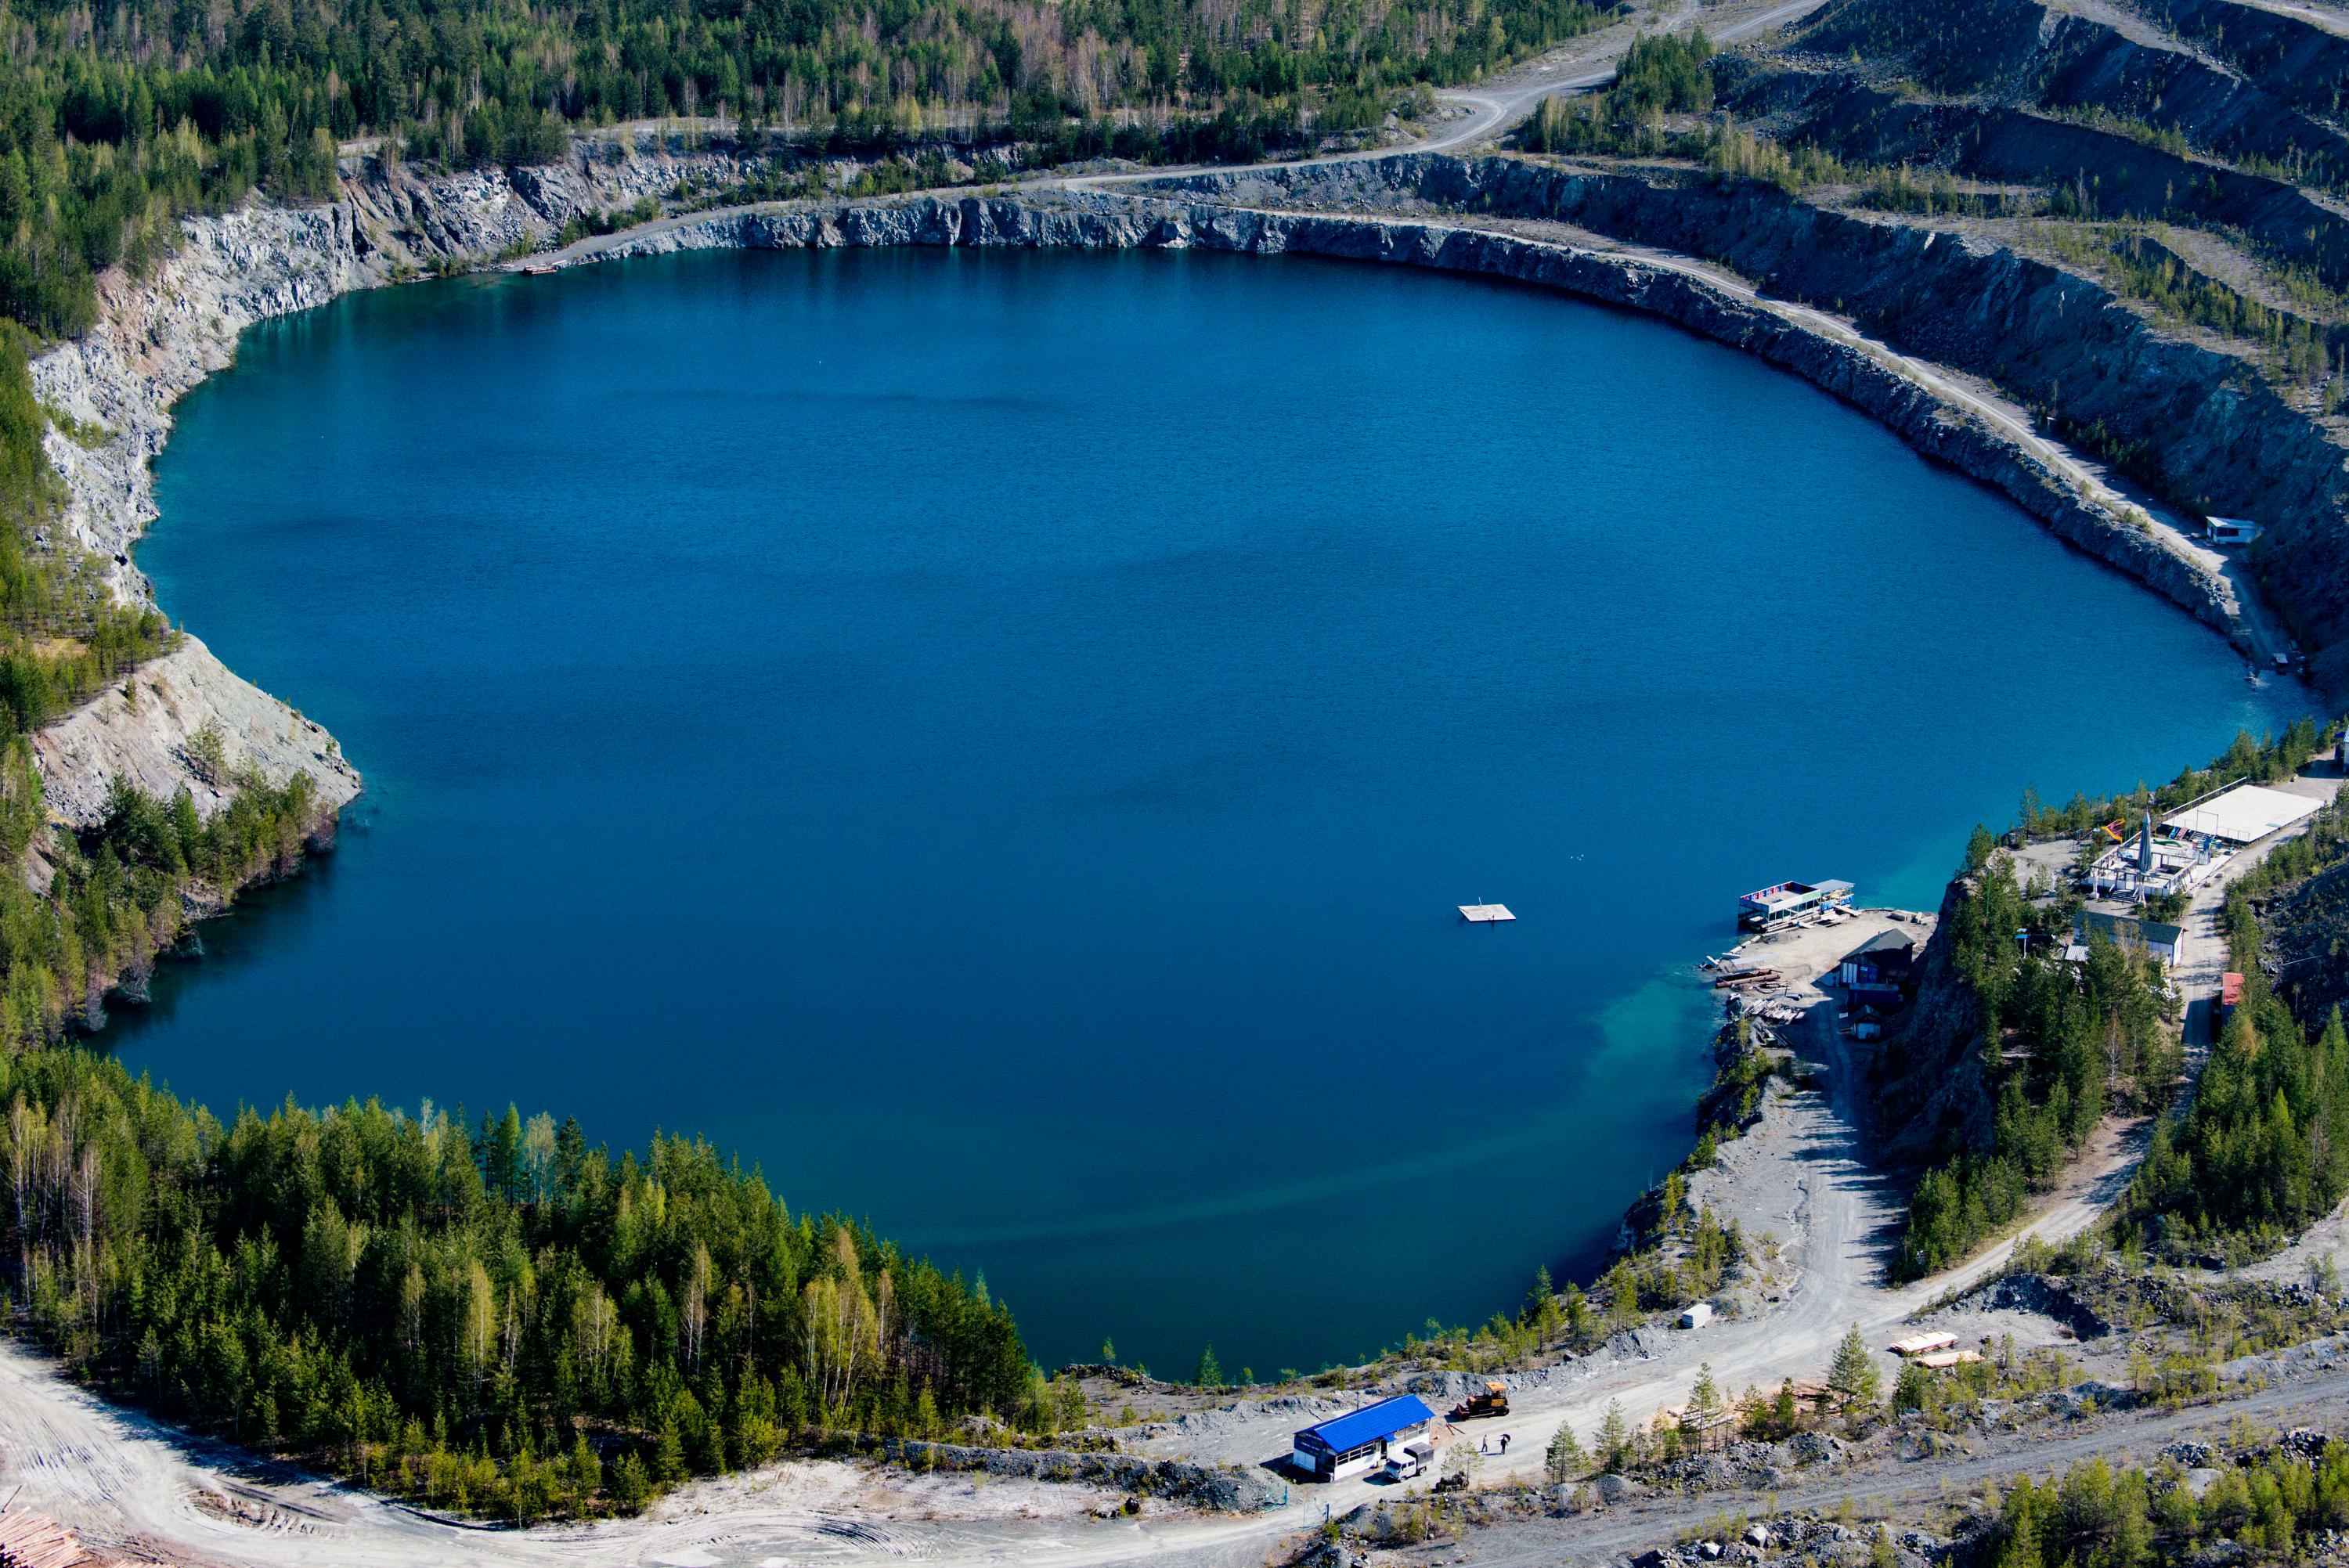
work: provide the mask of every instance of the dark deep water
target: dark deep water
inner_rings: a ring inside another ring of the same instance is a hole
[[[357,1096],[577,1114],[598,1139],[697,1130],[757,1161],[794,1207],[839,1208],[991,1283],[1048,1365],[1099,1347],[1184,1371],[1210,1339],[1227,1368],[1309,1367],[1516,1303],[1537,1264],[1589,1259],[1635,1191],[1684,1152],[1707,1011],[1685,965],[1725,943],[1734,894],[1781,877],[1851,877],[1866,901],[1930,904],[1974,820],[2007,821],[2024,784],[2053,797],[2167,774],[2300,710],[2298,692],[2251,692],[2220,639],[1806,385],[1661,325],[1514,286],[1309,259],[903,252],[688,255],[536,279],[444,282],[359,297],[249,334],[238,366],[190,396],[160,469],[163,519],[140,556],[163,603],[235,668],[329,725],[370,780],[336,856],[221,923],[109,1035],[129,1061],[216,1107]],[[1506,901],[1515,926],[1467,928],[1454,904]]]

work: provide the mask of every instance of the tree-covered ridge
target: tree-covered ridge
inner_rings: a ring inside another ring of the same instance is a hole
[[[2093,933],[2085,963],[2075,967],[2059,957],[2073,930],[2067,900],[2034,900],[2017,883],[2013,859],[2000,852],[1974,870],[1972,883],[1950,913],[1952,962],[1980,1011],[1979,1067],[1996,1112],[1986,1147],[1961,1147],[1947,1162],[1926,1171],[1914,1191],[1899,1264],[1909,1278],[1929,1274],[1959,1259],[1994,1230],[2019,1216],[2033,1192],[2049,1190],[2113,1104],[2151,1107],[2166,1102],[2179,1067],[2173,1009],[2158,961]]]
[[[114,600],[86,554],[42,541],[59,507],[62,485],[44,453],[43,438],[50,420],[32,389],[24,332],[0,322],[0,723],[12,732],[38,727],[140,661],[165,650],[171,640],[169,626],[151,606],[126,606]]]
[[[1945,1147],[1913,1191],[1898,1267],[1911,1278],[1945,1267],[2023,1213],[2033,1192],[2049,1190],[2110,1108],[2158,1111],[2170,1103],[2182,1063],[2176,1007],[2158,962],[2093,934],[2085,964],[2075,966],[2061,960],[2082,900],[2071,888],[2027,888],[2018,882],[2013,861],[1987,830],[1977,828],[1941,939],[1947,944],[1956,995],[1943,1000],[1967,1021],[1975,1072],[1992,1113],[1977,1130],[1944,1129]],[[2239,779],[2271,782],[2292,775],[2319,751],[2331,731],[2306,718],[2264,741],[2241,734],[2208,769],[2189,769],[2166,786],[2050,809],[2026,790],[2018,841],[2076,834],[2116,818],[2168,810]],[[2235,900],[2310,851],[2288,845],[2232,892]],[[2209,1064],[2223,1095],[2234,1081],[2223,1047]]]
[[[2267,1250],[2327,1212],[2349,1193],[2349,1040],[2337,1007],[2320,1021],[2300,1017],[2276,988],[2262,953],[2265,934],[2257,907],[2262,897],[2349,859],[2349,820],[2336,799],[2301,838],[2281,846],[2230,890],[2222,917],[2230,945],[2230,968],[2244,975],[2244,999],[2227,1022],[2183,1119],[2164,1118],[2115,1225],[2122,1235],[2171,1253],[2212,1250],[2237,1254]]]
[[[92,274],[119,261],[140,267],[170,244],[179,214],[233,203],[254,188],[293,201],[330,192],[338,140],[383,135],[411,156],[462,164],[543,161],[561,156],[569,129],[652,117],[725,114],[751,126],[820,132],[844,124],[901,131],[991,121],[1023,139],[1064,140],[1071,127],[1125,128],[1123,151],[1170,131],[1184,151],[1260,139],[1263,124],[1345,131],[1377,124],[1404,85],[1466,81],[1588,28],[1602,13],[1585,0],[1074,0],[1047,7],[1015,0],[573,0],[547,6],[499,0],[239,0],[206,8],[148,1],[98,11],[62,0],[7,0],[0,18],[11,66],[0,77],[0,312],[48,335],[78,334],[93,318]],[[1213,117],[1233,134],[1202,144],[1194,128]]]
[[[318,813],[310,780],[297,776],[281,787],[232,774],[216,753],[210,761],[233,796],[225,810],[202,820],[187,796],[167,803],[119,789],[106,821],[78,837],[50,827],[26,735],[112,683],[135,695],[137,664],[169,649],[173,636],[153,608],[117,603],[87,556],[56,526],[60,486],[42,450],[48,418],[31,389],[23,330],[0,322],[0,1050],[56,1040],[72,1025],[92,1021],[105,995],[123,975],[139,975],[181,935],[187,916],[181,894],[199,886],[222,896],[256,877],[282,874],[296,864]]]
[[[2006,1491],[1997,1517],[1969,1555],[1982,1568],[2151,1568],[2208,1560],[2215,1544],[2225,1542],[2229,1560],[2247,1563],[2307,1561],[2311,1547],[2349,1524],[2349,1444],[2321,1437],[2306,1449],[2283,1440],[2216,1465],[2205,1488],[2189,1483],[2183,1462],[2168,1456],[2147,1467],[2114,1467],[2100,1458],[2075,1462],[2058,1479],[2017,1478]]]
[[[508,1113],[471,1127],[428,1105],[413,1117],[370,1104],[241,1115],[229,1126],[80,1049],[35,1049],[0,1063],[0,1270],[42,1337],[77,1371],[169,1417],[261,1448],[297,1451],[370,1483],[446,1506],[523,1518],[635,1508],[661,1485],[767,1460],[807,1428],[932,1435],[974,1413],[1049,1428],[1058,1401],[1031,1367],[1008,1308],[843,1219],[792,1214],[762,1182],[700,1140],[657,1137],[643,1154],[590,1148],[575,1123]]]

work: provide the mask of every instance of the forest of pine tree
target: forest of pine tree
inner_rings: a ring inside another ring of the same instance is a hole
[[[1019,137],[1106,147],[1113,127],[1127,156],[1146,154],[1151,135],[1173,136],[1185,153],[1248,155],[1281,127],[1343,130],[1378,124],[1402,87],[1466,81],[1588,28],[1602,14],[1584,0],[1076,0],[1043,8],[990,0],[632,0],[530,6],[505,0],[231,0],[212,7],[149,1],[97,11],[60,0],[16,0],[0,9],[13,64],[0,77],[0,312],[47,336],[78,335],[94,319],[93,274],[120,262],[138,269],[171,245],[179,214],[232,205],[254,190],[297,202],[331,192],[339,142],[377,135],[410,157],[455,165],[543,161],[561,155],[570,129],[646,118],[724,114],[756,130],[894,135],[985,122]]]
[[[684,1477],[758,1464],[820,1430],[936,1436],[971,1413],[1047,1430],[1067,1403],[1031,1366],[1009,1311],[978,1283],[944,1274],[843,1220],[791,1214],[762,1183],[697,1140],[658,1137],[644,1154],[590,1148],[576,1124],[507,1113],[471,1124],[428,1106],[409,1116],[373,1104],[241,1115],[226,1127],[94,1053],[68,1047],[0,1055],[0,1275],[43,1341],[75,1372],[171,1419],[265,1450],[285,1451],[439,1507],[517,1518],[627,1511]]]

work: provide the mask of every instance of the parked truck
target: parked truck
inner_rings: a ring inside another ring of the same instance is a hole
[[[1472,1394],[1448,1412],[1447,1418],[1454,1423],[1473,1418],[1505,1416],[1510,1411],[1505,1386],[1497,1381],[1487,1381],[1482,1389]]]

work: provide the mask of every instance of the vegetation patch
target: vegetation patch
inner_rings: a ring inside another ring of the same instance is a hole
[[[762,1182],[700,1140],[658,1138],[643,1153],[591,1148],[575,1122],[388,1110],[378,1103],[241,1115],[230,1126],[79,1048],[35,1048],[0,1062],[0,1166],[13,1174],[0,1213],[0,1268],[26,1325],[78,1374],[166,1417],[264,1450],[285,1452],[432,1506],[518,1519],[631,1510],[685,1477],[759,1464],[830,1430],[934,1438],[968,1418],[1049,1432],[1066,1407],[1030,1364],[1009,1311],[978,1282],[946,1275],[840,1217],[793,1216]]]
[[[2049,1190],[2109,1109],[2162,1110],[2179,1085],[2178,1015],[2158,963],[2092,933],[2085,965],[2064,961],[2081,900],[2068,886],[2023,885],[2013,860],[1986,829],[1977,828],[1937,942],[1947,948],[1949,985],[1934,1009],[1952,1037],[1941,1044],[1947,1069],[1965,1072],[1971,1091],[1943,1100],[1942,1150],[1914,1188],[1898,1264],[1906,1277],[1921,1277],[1957,1260],[2023,1212],[2033,1193]],[[2234,780],[2288,778],[2314,755],[2329,733],[2305,720],[2263,744],[2241,735],[2209,769],[2189,769],[2163,788],[2050,808],[2026,790],[2013,842],[2088,833],[2106,822],[2172,809]],[[2203,1115],[2217,1069],[2220,1106],[2232,1107],[2238,1084],[2270,1105],[2274,1088],[2302,1082],[2307,1068],[2230,1055],[2222,1042],[2191,1115]],[[2285,1181],[2293,1212],[2324,1190],[2289,1179],[2272,1164],[2282,1150],[2227,1141],[2231,1156],[2251,1163],[2229,1169]],[[1924,1042],[1913,1019],[1908,1035],[1878,1065],[1878,1080],[1916,1069]],[[2167,1169],[2172,1169],[2178,1134],[2167,1127],[2155,1134]],[[2295,1112],[2305,1130],[2312,1102],[2302,1099]],[[2242,1009],[2238,1021],[2264,1015],[2257,1004]]]

